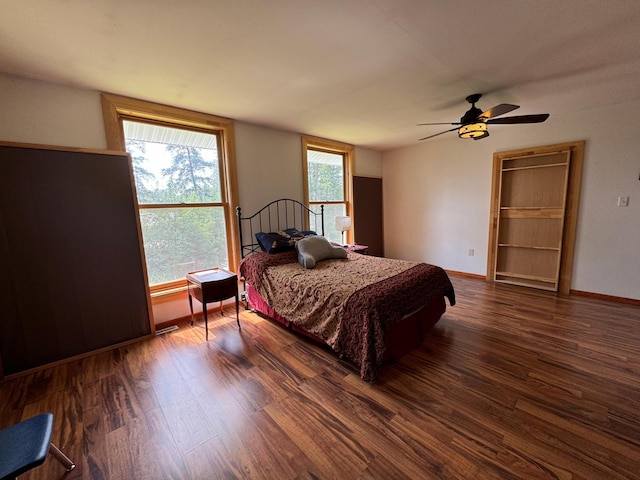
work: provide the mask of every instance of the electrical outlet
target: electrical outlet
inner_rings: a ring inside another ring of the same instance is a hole
[[[468,256],[472,256],[470,257],[474,256],[474,249],[469,249],[468,252]]]
[[[629,197],[627,196],[619,196],[618,199],[617,206],[620,207],[627,207],[629,204]]]

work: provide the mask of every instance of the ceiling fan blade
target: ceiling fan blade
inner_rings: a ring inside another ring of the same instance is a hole
[[[449,132],[454,131],[458,129],[458,127],[455,127],[455,128],[447,130],[442,132],[419,139],[418,141],[420,141],[432,138]]]
[[[492,119],[486,121],[487,124],[516,124],[539,123],[544,122],[549,116],[549,114],[536,114],[532,115],[527,115],[507,117],[506,118]]]
[[[431,125],[463,125],[459,122],[443,122],[441,123],[425,123],[417,124],[418,126]]]
[[[510,112],[520,107],[518,105],[508,104],[499,104],[483,112],[478,117],[478,119],[482,119],[487,120]]]

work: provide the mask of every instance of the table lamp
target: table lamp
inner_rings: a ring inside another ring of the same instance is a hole
[[[337,216],[335,220],[335,224],[336,230],[341,232],[342,234],[342,243],[344,246],[344,232],[351,229],[351,217],[349,216]]]

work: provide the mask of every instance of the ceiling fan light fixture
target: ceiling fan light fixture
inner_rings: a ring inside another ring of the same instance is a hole
[[[458,130],[458,134],[460,138],[467,138],[478,139],[486,137],[490,134],[487,129],[487,124],[483,122],[474,123],[461,126]]]
[[[436,123],[423,123],[418,125],[461,125],[441,132],[418,139],[421,141],[436,137],[449,132],[458,131],[459,138],[479,140],[489,136],[487,124],[500,124],[504,125],[542,123],[549,117],[548,113],[542,114],[513,116],[509,117],[500,117],[520,107],[518,105],[508,104],[499,104],[485,111],[482,111],[474,105],[481,98],[482,94],[469,95],[466,99],[472,106],[463,116],[459,122],[444,123],[440,122]]]

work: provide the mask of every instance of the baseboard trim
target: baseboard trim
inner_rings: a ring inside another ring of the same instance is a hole
[[[2,376],[2,371],[0,371],[0,380],[8,380],[31,374],[50,368],[86,358],[122,347],[153,338],[154,334],[152,333],[121,342],[86,352],[38,366],[18,372]]]
[[[445,272],[449,275],[459,276],[477,279],[486,280],[486,275],[473,274],[473,273],[455,271],[451,270],[446,270],[445,268]]]
[[[629,298],[597,293],[577,290],[571,289],[569,293],[572,296],[577,296],[596,299],[615,303],[619,303],[637,306],[640,306],[640,300]],[[464,277],[478,279],[488,281],[485,275],[474,274],[472,273],[449,270],[445,269],[445,270],[448,275]]]
[[[570,295],[572,295],[591,298],[618,303],[640,306],[640,300],[623,297],[609,295],[590,292],[570,289]]]

